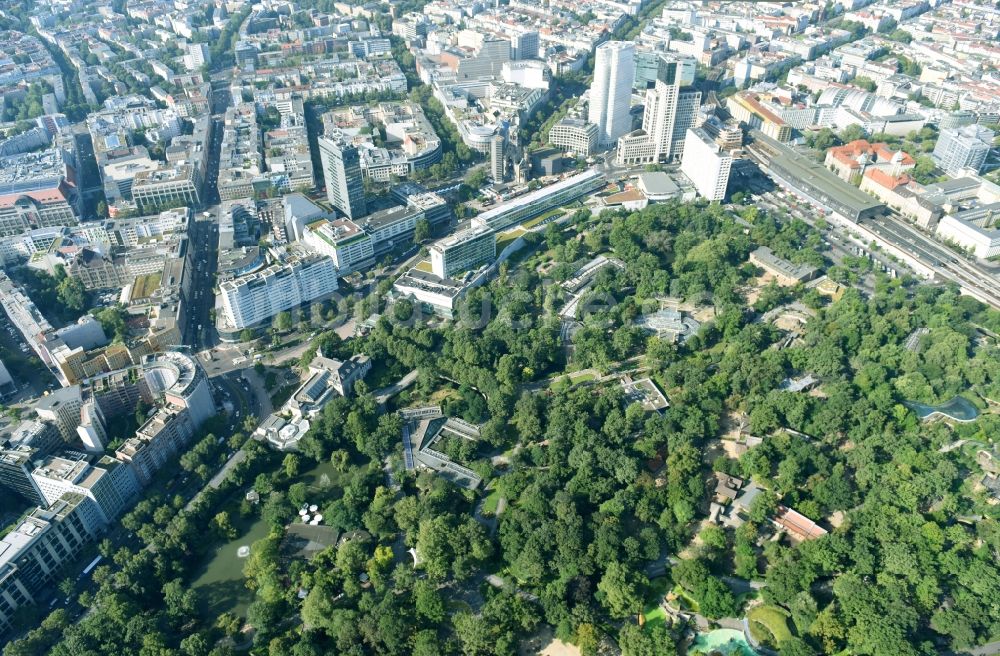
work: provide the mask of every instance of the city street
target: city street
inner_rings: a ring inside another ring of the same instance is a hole
[[[220,89],[212,92],[212,106],[214,110],[208,159],[201,197],[205,210],[196,214],[191,226],[189,243],[191,248],[189,266],[193,267],[189,289],[188,307],[184,329],[185,343],[196,349],[207,347],[217,342],[216,334],[210,313],[215,306],[215,277],[217,265],[219,236],[218,232],[219,220],[218,216],[220,200],[217,188],[217,182],[223,127],[223,121],[220,115],[224,113],[229,103],[230,95],[227,89]]]

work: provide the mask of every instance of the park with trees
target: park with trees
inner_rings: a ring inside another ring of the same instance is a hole
[[[929,655],[981,644],[1000,636],[1000,526],[975,458],[1000,429],[996,406],[1000,398],[1000,315],[949,287],[871,273],[858,262],[840,262],[836,267],[874,281],[870,296],[850,287],[836,300],[803,286],[762,285],[747,255],[762,244],[792,262],[836,268],[814,228],[746,206],[739,217],[719,205],[666,203],[635,212],[569,209],[566,221],[527,236],[528,246],[503,265],[493,281],[469,293],[454,322],[427,321],[414,306],[389,308],[366,335],[343,341],[325,332],[303,358],[370,355],[374,368],[352,399],[335,398],[323,408],[295,454],[280,454],[251,439],[242,446],[248,455],[217,489],[207,489],[189,509],[164,496],[143,501],[122,522],[137,535],[96,571],[87,616],[73,624],[56,610],[40,627],[7,647],[4,655],[39,653],[231,654],[510,654],[544,626],[588,655],[614,643],[628,656],[673,654],[690,630],[682,623],[636,622],[673,589],[708,623],[751,613],[782,628],[759,637],[779,654]],[[463,453],[470,468],[486,478],[485,490],[466,490],[429,471],[408,472],[402,467],[402,420],[393,410],[430,403],[481,428],[480,442]],[[244,612],[206,613],[209,591],[191,587],[206,553],[257,519],[266,523],[266,537],[254,543],[243,567],[251,601]],[[713,308],[714,318],[678,344],[641,331],[635,320],[665,296]],[[740,477],[763,488],[737,528],[706,523],[716,472]],[[342,538],[308,559],[289,555],[283,545],[287,527],[305,502],[319,505],[325,523]],[[557,314],[568,298],[560,283],[599,253],[616,257],[624,266],[603,268],[585,293],[568,342]],[[939,403],[962,395],[981,412],[973,422],[920,421],[906,402]],[[670,401],[662,414],[632,401],[613,375],[624,370],[653,379]],[[829,529],[817,539],[801,541],[778,532],[771,520],[779,506],[792,507]],[[716,455],[725,424],[734,416],[746,416],[747,432],[762,441],[738,457]],[[181,458],[179,467],[203,480],[222,455],[207,437]],[[811,317],[793,341],[762,314],[794,303],[806,307]],[[381,408],[371,391],[418,370],[414,384]],[[812,393],[789,391],[781,382],[807,371],[820,381]],[[379,309],[382,286],[362,306]],[[910,337],[918,328],[927,330],[914,346]],[[243,498],[250,489],[260,497],[256,505]]]

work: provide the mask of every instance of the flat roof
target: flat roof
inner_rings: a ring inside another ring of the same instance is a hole
[[[657,171],[655,172],[643,172],[638,175],[639,185],[647,194],[655,196],[674,194],[679,191],[679,187],[670,177],[666,172]]]
[[[768,136],[757,130],[752,130],[751,134],[754,141],[762,144],[772,153],[768,158],[767,166],[779,173],[818,191],[821,196],[818,200],[828,205],[846,207],[854,214],[853,218],[885,207],[885,205],[842,179],[826,168],[823,164]]]
[[[485,212],[477,216],[480,221],[488,223],[493,219],[500,217],[515,209],[538,202],[548,196],[563,191],[583,182],[594,181],[603,177],[599,171],[591,169],[528,193]]]
[[[358,219],[358,223],[365,228],[377,230],[388,226],[394,224],[420,212],[421,210],[406,206],[400,205],[380,210]]]

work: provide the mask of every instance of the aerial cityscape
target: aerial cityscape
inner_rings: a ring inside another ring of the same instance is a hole
[[[0,648],[1,656],[596,656],[987,656],[1000,653],[1000,3],[977,0],[2,0],[0,10]]]

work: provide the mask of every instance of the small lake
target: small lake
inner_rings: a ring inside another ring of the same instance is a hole
[[[249,546],[268,535],[268,524],[260,518],[240,523],[233,508],[229,508],[233,522],[239,531],[237,539],[218,546],[205,556],[203,568],[190,586],[198,592],[206,616],[218,616],[227,611],[243,615],[252,601],[255,593],[246,587],[242,569],[247,559],[239,557],[240,547]],[[323,488],[331,487],[337,479],[333,465],[327,460],[304,472],[296,479],[312,487]]]
[[[688,649],[688,654],[706,654],[717,652],[727,656],[759,656],[747,642],[742,631],[731,629],[718,629],[707,633],[700,633]]]
[[[758,656],[757,652],[748,644],[742,631],[731,629],[718,629],[707,633],[700,633],[688,649],[688,654],[708,654],[717,651],[725,656]]]
[[[967,399],[961,396],[956,396],[947,402],[936,406],[910,401],[904,401],[904,405],[914,411],[921,420],[929,419],[936,414],[940,414],[959,422],[972,422],[980,415],[977,407]]]
[[[251,546],[255,541],[265,538],[268,533],[268,524],[260,518],[244,526],[233,522],[240,529],[240,535],[233,541],[220,545],[207,555],[204,569],[198,578],[190,586],[197,591],[206,615],[212,617],[227,612],[233,612],[241,615],[245,614],[247,606],[253,601],[254,592],[246,587],[242,569],[247,559],[239,557],[238,552],[241,546]]]

